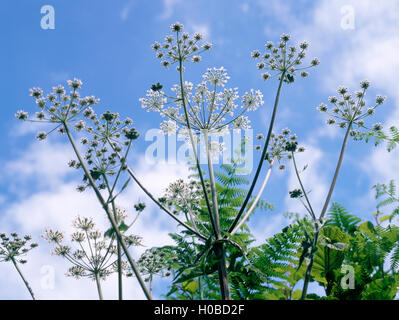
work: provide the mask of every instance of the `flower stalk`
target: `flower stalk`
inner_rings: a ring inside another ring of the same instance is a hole
[[[34,293],[29,283],[24,276],[17,263],[13,257],[12,256],[11,260],[18,273],[23,281],[32,298],[32,300],[36,300],[35,297]]]

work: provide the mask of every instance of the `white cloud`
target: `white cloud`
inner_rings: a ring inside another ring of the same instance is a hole
[[[369,0],[365,1],[340,1],[323,1],[318,4],[312,14],[312,22],[305,24],[297,32],[307,39],[311,40],[314,51],[322,56],[322,60],[327,65],[325,75],[322,76],[325,89],[330,91],[341,83],[357,88],[358,82],[364,78],[370,79],[372,84],[372,92],[380,92],[389,96],[386,103],[378,112],[386,118],[384,124],[387,129],[392,125],[399,126],[399,92],[397,88],[397,70],[399,70],[399,61],[396,56],[399,51],[399,3],[395,1],[388,1],[378,2]],[[383,148],[373,149],[373,150],[362,162],[361,166],[369,177],[372,185],[378,181],[386,182],[390,179],[399,179],[397,158],[398,150],[388,154]],[[355,30],[345,30],[341,28],[341,8],[345,5],[352,5],[355,18]]]
[[[52,143],[48,141],[37,142],[30,145],[21,152],[15,160],[7,162],[4,166],[5,169],[3,175],[7,177],[13,177],[13,183],[18,182],[20,183],[32,179],[41,186],[54,186],[63,180],[68,173],[73,172],[67,165],[68,161],[74,158],[71,150],[61,143]]]
[[[395,1],[388,1],[378,2],[369,0],[359,1],[342,0],[336,1],[319,1],[304,13],[298,13],[292,5],[275,1],[265,1],[259,0],[258,4],[263,8],[263,13],[275,17],[284,28],[292,31],[294,39],[311,41],[310,56],[318,55],[321,59],[322,63],[315,75],[319,74],[320,84],[319,89],[328,95],[332,95],[338,85],[343,84],[354,90],[358,88],[359,81],[365,78],[370,79],[372,86],[368,95],[371,102],[377,92],[388,96],[387,102],[379,111],[379,115],[383,116],[385,129],[392,125],[399,126],[399,92],[397,88],[397,70],[399,70],[399,61],[396,56],[399,51],[399,3]],[[397,158],[398,150],[388,154],[384,148],[373,149],[371,143],[364,148],[370,148],[371,152],[364,154],[362,159],[357,155],[352,155],[350,149],[347,156],[354,156],[368,177],[370,186],[377,182],[386,182],[390,179],[399,179]],[[309,137],[319,137],[323,136],[333,139],[337,137],[337,130],[328,129],[323,122],[320,127],[316,128],[309,133]],[[342,21],[345,17],[345,13],[341,10],[346,6],[352,6],[354,14],[354,29],[342,29]],[[311,138],[308,142],[311,149],[319,144]],[[309,169],[318,180],[318,174],[315,175],[313,165],[309,165]],[[315,186],[311,189],[316,191],[317,180],[309,183]],[[323,172],[321,167],[315,172]],[[270,31],[266,26],[266,32]],[[320,198],[321,194],[315,197]]]
[[[69,265],[59,257],[49,256],[50,247],[40,237],[47,226],[68,233],[72,230],[71,221],[78,215],[93,217],[99,227],[103,230],[108,227],[108,222],[94,195],[89,190],[84,193],[75,192],[75,187],[80,182],[74,180],[65,161],[71,157],[69,145],[53,143],[49,141],[43,144],[35,142],[16,158],[10,160],[5,165],[16,180],[15,184],[25,196],[22,200],[7,203],[0,218],[1,232],[8,232],[16,231],[25,234],[31,234],[37,242],[39,240],[40,246],[29,254],[28,263],[22,267],[39,299],[97,299],[97,294],[94,283],[87,281],[78,281],[64,276]],[[176,231],[176,223],[154,206],[148,198],[137,186],[132,183],[118,199],[118,205],[132,211],[134,205],[139,199],[147,203],[147,208],[132,228],[132,232],[143,237],[145,247],[131,249],[135,258],[149,247],[166,245],[173,243],[167,233]],[[172,165],[162,162],[148,167],[143,156],[136,159],[136,174],[147,188],[156,196],[160,196],[169,183],[178,178],[185,178],[189,173],[187,166],[180,164]],[[17,277],[16,270],[12,271],[12,265],[1,263],[0,268],[0,286],[14,289],[1,292],[1,297],[10,299],[19,298],[29,298],[21,280]],[[55,290],[48,290],[40,285],[45,275],[40,273],[44,265],[50,265],[55,269]],[[144,298],[135,278],[125,280],[126,298],[135,299],[140,299]],[[112,277],[104,283],[104,296],[111,299],[116,298],[116,278]],[[41,189],[36,191],[22,182],[33,179],[42,179]]]

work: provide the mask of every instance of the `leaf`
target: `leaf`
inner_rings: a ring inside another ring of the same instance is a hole
[[[183,289],[189,291],[191,293],[193,293],[197,291],[199,287],[199,283],[196,281],[189,281],[191,282],[185,281],[187,282],[183,282],[182,285]]]
[[[300,299],[302,294],[302,290],[298,289],[293,292],[291,298],[292,296],[292,300],[298,300]]]
[[[344,251],[348,246],[350,241],[350,236],[335,226],[325,226],[322,230],[320,236],[320,240],[317,251],[314,257],[314,263],[312,271],[312,275],[315,280],[328,286],[331,286],[336,280],[335,271],[340,270],[342,264],[346,255]]]
[[[124,232],[128,230],[129,228],[129,226],[124,223],[126,222],[122,221],[119,226],[120,227],[118,227],[121,232]]]
[[[104,234],[104,237],[107,238],[113,237],[112,236],[114,232],[113,228],[108,229]]]
[[[325,225],[330,225],[338,227],[341,230],[347,233],[351,234],[356,230],[358,225],[362,221],[359,218],[348,213],[348,212],[344,207],[339,204],[335,202],[332,205],[329,212],[328,220]]]
[[[398,283],[397,279],[393,276],[389,276],[381,279],[377,279],[371,282],[368,285],[362,295],[362,300],[391,300],[395,298],[397,290]]]
[[[387,220],[391,219],[391,215],[386,215],[378,219],[381,221],[379,222],[383,222]]]
[[[375,231],[374,225],[369,221],[367,221],[359,225],[359,230],[362,232],[370,232],[374,233]]]

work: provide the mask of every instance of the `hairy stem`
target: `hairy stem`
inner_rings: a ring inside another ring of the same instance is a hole
[[[137,278],[142,289],[144,294],[148,300],[152,300],[151,299],[150,295],[142,278],[139,272],[138,268],[127,247],[119,230],[116,222],[112,214],[109,209],[108,203],[104,200],[97,186],[81,156],[79,151],[72,136],[66,123],[64,123],[64,128],[69,140],[81,166],[85,174],[89,181],[90,186],[92,187],[95,193],[98,200],[102,206],[114,230],[117,237],[118,242],[120,243],[123,250],[134,273]]]
[[[277,112],[281,91],[284,78],[285,74],[285,71],[282,73],[275,99],[273,111],[269,126],[269,128],[265,143],[259,163],[253,180],[250,187],[247,195],[234,222],[232,224],[229,229],[229,232],[232,232],[239,221],[251,197],[256,184],[264,162],[266,157],[267,151],[269,144]]]
[[[18,266],[18,265],[14,258],[11,258],[11,260],[13,264],[20,276],[24,283],[32,298],[32,300],[36,300],[34,295],[33,291],[28,282],[25,278],[22,272]]]

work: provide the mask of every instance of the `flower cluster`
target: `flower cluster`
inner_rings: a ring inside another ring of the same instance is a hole
[[[152,248],[145,251],[138,260],[137,262],[139,269],[141,275],[148,276],[143,280],[146,282],[151,282],[154,276],[167,277],[171,275],[171,268],[167,266],[166,253],[159,249],[155,248]],[[132,272],[128,272],[126,276],[132,276],[135,274]]]
[[[266,43],[265,47],[266,51],[263,55],[259,50],[256,50],[251,53],[251,57],[259,61],[257,65],[258,70],[265,71],[261,76],[265,80],[278,76],[280,77],[284,74],[284,81],[288,83],[294,82],[296,73],[299,72],[301,77],[306,77],[310,74],[305,70],[320,64],[318,57],[311,60],[310,65],[303,67],[299,67],[302,65],[303,61],[306,56],[306,52],[309,46],[307,42],[300,43],[298,47],[294,46],[289,46],[288,43],[290,39],[290,35],[284,34],[280,36],[280,41],[276,45],[270,41]]]
[[[63,257],[72,263],[73,267],[70,267],[66,275],[77,278],[87,277],[93,280],[97,278],[104,279],[113,273],[117,272],[117,251],[115,243],[115,235],[108,238],[103,236],[103,233],[96,229],[93,219],[84,217],[77,217],[73,222],[73,226],[76,231],[71,234],[71,242],[77,245],[75,249],[72,245],[64,244],[64,233],[50,229],[45,230],[44,238],[50,243],[54,245],[53,254]],[[127,246],[138,245],[139,239],[136,235],[134,241],[126,241]],[[124,261],[122,265],[124,271],[127,269],[127,265]]]
[[[121,119],[119,114],[106,111],[105,113],[101,114],[99,118],[95,117],[88,117],[92,120],[93,125],[86,128],[86,131],[90,133],[100,141],[104,144],[106,144],[109,142],[114,142],[120,145],[124,145],[128,146],[131,141],[138,139],[140,135],[136,128],[132,126],[133,124],[133,120],[129,118]],[[85,118],[89,116],[84,114]]]
[[[250,121],[246,115],[247,111],[255,111],[259,106],[263,105],[263,94],[258,90],[251,90],[243,95],[240,102],[237,88],[223,88],[229,78],[225,69],[222,67],[209,69],[203,76],[204,81],[195,86],[190,82],[185,82],[183,88],[176,84],[172,89],[174,96],[168,96],[162,90],[156,91],[150,89],[147,93],[146,97],[140,99],[143,108],[149,111],[154,111],[159,112],[161,116],[167,118],[161,125],[162,132],[166,134],[174,134],[180,129],[179,133],[184,136],[188,136],[188,126],[183,106],[183,100],[181,92],[184,91],[184,102],[187,108],[187,114],[190,127],[198,136],[202,130],[206,130],[209,134],[222,132],[223,130],[234,129],[244,129],[249,128]]]
[[[20,237],[17,233],[13,232],[8,236],[4,233],[0,233],[0,262],[14,261],[22,264],[26,264],[27,260],[23,258],[29,251],[38,246],[38,244],[33,242],[31,236],[27,235]]]
[[[187,33],[183,32],[184,26],[178,22],[171,25],[171,30],[174,35],[166,36],[163,44],[156,42],[152,44],[152,48],[156,53],[157,58],[161,59],[161,65],[167,68],[171,65],[179,61],[185,62],[190,60],[195,63],[200,62],[202,58],[201,58],[200,54],[211,49],[212,44],[202,42],[203,36],[199,33],[195,33],[192,37]]]
[[[278,168],[282,170],[285,169],[285,165],[281,161],[286,158],[287,159],[292,159],[292,153],[301,153],[305,151],[305,148],[302,146],[298,146],[297,136],[294,134],[292,134],[290,129],[287,128],[282,130],[280,134],[271,133],[271,137],[270,146],[266,155],[266,160],[271,164],[276,160],[280,163]],[[263,135],[259,135],[256,137],[259,141],[263,139]],[[255,146],[255,150],[261,150],[261,146]]]
[[[350,132],[350,136],[357,140],[361,133],[360,130],[362,129],[368,132],[372,131],[379,132],[384,128],[381,123],[374,124],[371,128],[365,127],[365,118],[366,118],[374,114],[377,108],[384,103],[386,97],[379,95],[375,98],[375,103],[371,106],[367,106],[365,99],[366,92],[370,85],[369,80],[364,80],[360,82],[360,90],[355,91],[353,95],[348,93],[348,89],[343,86],[339,86],[337,90],[338,96],[339,97],[333,96],[328,99],[332,107],[330,108],[325,104],[321,104],[316,108],[321,112],[332,116],[325,121],[329,125],[337,125],[341,128],[351,128]],[[353,129],[353,125],[357,125],[357,130]]]
[[[80,139],[81,144],[86,148],[86,152],[84,158],[90,170],[91,175],[94,180],[98,182],[98,189],[106,189],[107,185],[106,176],[116,176],[119,171],[125,169],[125,165],[120,160],[118,154],[124,151],[124,146],[127,146],[125,157],[126,158],[131,146],[132,141],[137,139],[139,135],[138,131],[132,126],[133,122],[129,117],[121,121],[119,114],[108,111],[98,116],[89,116],[93,126],[86,126],[85,130],[89,135],[89,137],[84,137]],[[89,185],[88,177],[85,175],[83,179],[85,184],[79,185],[76,189],[82,193]],[[77,160],[72,160],[67,164],[73,168],[80,169],[81,165]]]
[[[200,203],[203,198],[203,194],[201,185],[198,181],[192,180],[186,184],[182,179],[178,179],[178,180],[170,184],[166,190],[165,194],[160,200],[166,205],[170,208],[172,208],[175,214],[179,214],[181,212],[186,213],[192,213],[198,215],[201,208],[201,203]]]
[[[82,87],[82,83],[78,78],[73,80],[68,80],[67,82],[70,89],[69,93],[64,86],[60,85],[53,87],[53,92],[45,96],[44,96],[41,88],[34,88],[30,89],[30,95],[34,98],[39,111],[36,112],[34,118],[30,119],[27,112],[20,110],[15,115],[17,119],[34,122],[44,122],[56,124],[58,125],[49,132],[39,132],[36,137],[39,140],[43,140],[47,138],[48,134],[56,129],[61,133],[65,133],[65,123],[73,123],[75,130],[80,131],[85,127],[85,123],[77,117],[83,113],[89,118],[96,118],[92,107],[100,101],[93,96],[80,97],[78,90]]]

